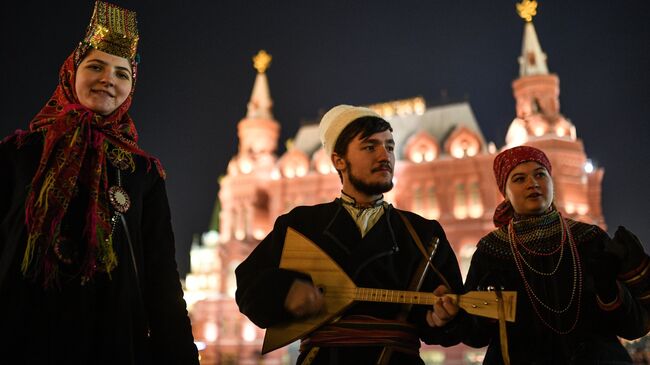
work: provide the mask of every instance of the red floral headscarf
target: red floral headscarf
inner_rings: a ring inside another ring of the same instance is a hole
[[[58,282],[59,263],[64,260],[59,251],[61,223],[79,186],[84,186],[89,193],[83,233],[84,256],[79,259],[82,280],[90,280],[97,271],[111,272],[118,263],[112,244],[106,158],[109,144],[126,152],[143,156],[156,164],[159,174],[164,178],[164,170],[157,159],[152,158],[137,146],[138,135],[132,119],[127,113],[132,101],[133,87],[129,96],[114,112],[107,116],[102,116],[81,105],[75,91],[76,70],[87,50],[82,43],[64,62],[59,72],[59,83],[52,97],[29,124],[29,131],[19,131],[16,136],[18,145],[29,134],[41,132],[44,136],[44,144],[38,168],[33,178],[25,209],[25,218],[28,236],[28,240],[22,263],[22,271],[27,276],[42,278],[45,287]],[[133,74],[134,84],[136,62],[132,61]]]
[[[551,174],[551,164],[544,152],[536,148],[528,146],[519,146],[501,152],[495,158],[493,165],[493,169],[498,187],[503,196],[506,197],[506,187],[507,179],[511,171],[519,164],[532,161],[536,162],[545,167],[547,171]],[[494,214],[493,221],[497,228],[508,224],[514,214],[514,210],[511,204],[508,200],[504,200],[497,207]]]

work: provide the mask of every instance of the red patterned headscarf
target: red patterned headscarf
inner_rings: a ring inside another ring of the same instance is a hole
[[[67,261],[61,254],[61,223],[80,185],[88,190],[88,205],[86,209],[83,237],[84,255],[78,259],[82,280],[90,280],[98,270],[110,273],[118,263],[112,244],[106,159],[109,145],[127,153],[140,155],[155,163],[160,175],[164,178],[164,171],[157,159],[151,157],[137,146],[138,135],[132,119],[127,113],[132,101],[133,87],[131,93],[120,107],[108,116],[102,116],[81,105],[75,91],[75,80],[77,68],[87,50],[79,47],[65,61],[60,70],[59,83],[52,97],[30,123],[28,131],[17,131],[18,145],[29,134],[41,132],[44,136],[44,144],[38,168],[33,178],[25,209],[25,216],[28,240],[22,263],[22,271],[27,276],[41,278],[45,287],[58,283],[59,264]],[[136,63],[132,61],[134,80]]]
[[[500,191],[505,198],[506,194],[506,187],[507,179],[511,171],[519,164],[532,161],[536,162],[545,167],[547,171],[551,174],[551,164],[544,152],[536,148],[528,146],[519,146],[501,152],[495,158],[493,165],[493,169],[497,184]],[[508,224],[514,214],[514,210],[511,204],[507,199],[499,204],[495,210],[493,221],[497,228]]]

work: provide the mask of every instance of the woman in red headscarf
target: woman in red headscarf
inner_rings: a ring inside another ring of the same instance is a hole
[[[546,155],[540,150],[526,145],[502,151],[494,160],[494,171],[498,186],[505,199],[495,210],[494,221],[497,229],[482,238],[477,246],[465,284],[466,290],[513,290],[518,292],[516,322],[507,324],[507,345],[502,349],[499,323],[473,316],[464,343],[474,347],[489,346],[483,364],[615,364],[631,363],[631,359],[616,336],[633,339],[644,336],[650,328],[650,321],[643,304],[623,281],[616,280],[622,266],[638,268],[648,264],[626,256],[626,252],[640,248],[621,238],[631,234],[622,228],[617,234],[619,242],[612,242],[604,231],[597,226],[579,222],[565,217],[553,206],[554,190],[551,165]]]
[[[136,47],[138,39],[134,12],[98,0],[85,38],[60,68],[59,83],[52,97],[30,123],[28,131],[18,131],[0,143],[0,164],[2,171],[0,182],[0,352],[0,359],[18,359],[26,364],[142,364],[153,363],[198,364],[198,354],[193,339],[174,257],[174,242],[162,168],[158,161],[139,148],[135,126],[128,112],[135,85],[137,65]]]

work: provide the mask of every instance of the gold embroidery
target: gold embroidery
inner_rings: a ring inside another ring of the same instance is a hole
[[[135,171],[135,164],[132,153],[129,152],[123,149],[118,147],[114,147],[113,149],[108,152],[108,158],[111,163],[117,168],[124,171],[129,170],[132,172]]]

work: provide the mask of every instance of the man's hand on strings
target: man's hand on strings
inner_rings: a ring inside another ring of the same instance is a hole
[[[434,302],[433,310],[427,311],[426,320],[430,327],[441,327],[451,321],[458,314],[459,308],[457,304],[453,301],[451,297],[445,297],[444,294],[449,294],[449,289],[443,285],[441,285],[434,290],[433,294],[439,297],[441,297]]]

